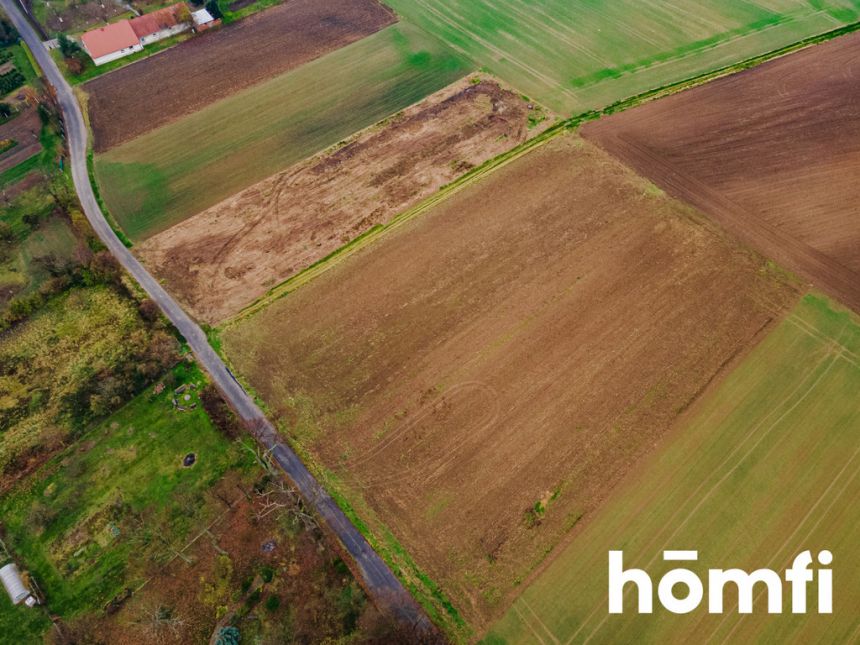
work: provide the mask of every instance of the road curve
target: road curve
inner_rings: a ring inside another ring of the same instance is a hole
[[[89,181],[86,160],[88,134],[79,105],[72,90],[15,0],[0,0],[0,4],[32,52],[49,83],[55,88],[58,102],[64,118],[73,182],[85,214],[95,232],[108,249],[142,287],[184,337],[201,366],[205,369],[226,400],[298,489],[304,498],[316,511],[328,531],[334,534],[351,558],[354,572],[360,577],[364,587],[382,609],[407,626],[421,640],[438,633],[419,606],[388,567],[295,454],[280,438],[275,428],[235,379],[221,359],[211,347],[203,331],[149,273],[122,243],[108,224],[98,204]]]

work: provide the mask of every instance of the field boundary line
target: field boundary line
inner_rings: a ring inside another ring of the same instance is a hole
[[[557,136],[565,134],[575,127],[566,120],[554,125],[538,135],[507,152],[487,161],[444,187],[415,206],[397,215],[388,223],[376,225],[338,249],[272,289],[265,295],[241,310],[234,316],[225,320],[218,328],[223,330],[252,315],[322,274],[342,260],[352,255],[388,233],[400,227],[490,173],[518,159],[533,149],[538,148]]]

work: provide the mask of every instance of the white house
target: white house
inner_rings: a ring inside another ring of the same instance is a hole
[[[190,13],[184,4],[179,3],[129,20],[130,25],[139,39],[142,46],[164,39],[190,29]]]
[[[125,20],[83,33],[81,40],[85,49],[97,66],[142,50],[143,48],[138,37],[127,20]]]
[[[128,20],[124,20],[84,33],[81,39],[85,49],[97,66],[142,50],[144,46],[190,29],[191,25],[190,14],[185,4],[180,3]]]

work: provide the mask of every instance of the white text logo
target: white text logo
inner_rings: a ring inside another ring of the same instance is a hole
[[[779,572],[769,569],[759,569],[749,572],[739,569],[709,569],[707,580],[707,604],[709,613],[720,614],[724,612],[724,590],[728,584],[736,586],[739,614],[752,614],[756,588],[767,594],[767,613],[781,613],[783,609],[783,580]],[[784,573],[785,581],[790,587],[792,613],[802,614],[807,612],[807,588],[817,577],[817,613],[832,614],[832,570],[824,568],[810,569],[813,562],[812,554],[807,550],[796,556],[792,564]],[[623,551],[609,551],[609,614],[623,614],[625,585],[632,584],[638,595],[638,613],[648,614],[653,612],[653,585],[650,575],[642,569],[623,569]],[[676,568],[667,572],[657,584],[657,596],[661,604],[672,613],[685,614],[693,611],[702,603],[706,588],[697,573],[685,568]],[[663,561],[694,562],[698,560],[698,551],[663,551]],[[828,566],[832,561],[832,552],[825,550],[818,553],[818,564]]]

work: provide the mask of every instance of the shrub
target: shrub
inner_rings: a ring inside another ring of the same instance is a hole
[[[232,411],[223,399],[217,389],[209,383],[201,392],[200,396],[202,405],[207,414],[217,429],[230,439],[236,439],[242,434],[242,426]]]
[[[275,612],[280,606],[280,600],[279,596],[275,595],[270,595],[267,599],[265,603],[265,607],[267,611],[271,612]]]
[[[220,8],[218,0],[208,0],[205,5],[206,10],[211,14],[214,19],[220,19],[223,17],[223,13]]]

